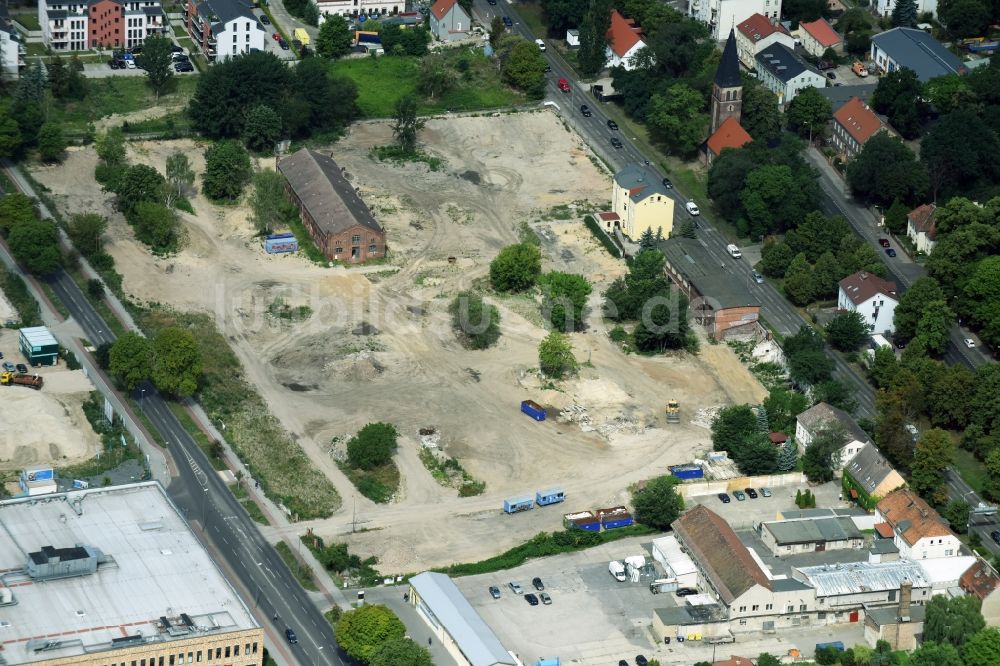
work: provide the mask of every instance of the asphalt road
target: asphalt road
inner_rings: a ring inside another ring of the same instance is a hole
[[[294,578],[276,551],[261,535],[256,526],[223,481],[214,471],[206,456],[184,429],[153,386],[148,384],[134,392],[133,397],[140,398],[142,410],[167,444],[178,471],[178,476],[172,478],[167,490],[171,498],[185,513],[189,522],[201,527],[201,536],[222,560],[220,564],[258,614],[258,620],[269,630],[269,652],[283,664],[346,666],[345,657],[340,653],[328,624],[311,599]],[[91,343],[96,346],[115,341],[115,336],[72,279],[61,270],[46,281]],[[284,639],[288,626],[297,633],[298,643],[290,646]]]

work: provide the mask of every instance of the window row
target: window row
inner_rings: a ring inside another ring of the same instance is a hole
[[[205,663],[211,663],[216,660],[228,659],[241,656],[241,645],[237,644],[231,646],[219,647],[202,650],[183,652],[173,655],[136,659],[128,661],[112,662],[104,666],[182,666],[186,664]],[[258,642],[247,642],[242,647],[242,654],[246,656],[258,654]]]

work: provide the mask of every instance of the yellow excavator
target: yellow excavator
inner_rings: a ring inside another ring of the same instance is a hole
[[[667,402],[665,409],[666,420],[668,424],[676,424],[680,422],[680,413],[678,401],[672,399]]]

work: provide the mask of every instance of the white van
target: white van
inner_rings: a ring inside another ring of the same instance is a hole
[[[546,51],[546,46],[543,40],[539,39],[536,39],[535,42],[538,47],[542,52]]]
[[[734,258],[741,258],[742,254],[739,248],[734,244],[728,244],[727,249],[728,253]]]

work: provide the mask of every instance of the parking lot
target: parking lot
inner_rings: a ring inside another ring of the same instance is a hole
[[[743,501],[737,501],[730,492],[731,502],[725,505],[715,494],[687,498],[686,504],[688,508],[699,504],[703,504],[722,517],[736,530],[751,527],[760,522],[775,519],[779,511],[797,509],[794,501],[797,490],[806,490],[806,484],[770,488],[773,497],[766,498],[761,495],[755,499],[748,498]],[[819,508],[848,508],[850,504],[840,500],[841,488],[839,479],[819,486],[808,486],[817,500],[815,505]]]

